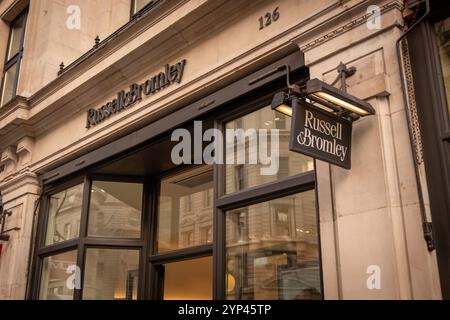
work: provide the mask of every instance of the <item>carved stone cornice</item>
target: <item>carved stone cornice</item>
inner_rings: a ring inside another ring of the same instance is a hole
[[[4,180],[0,182],[0,189],[3,197],[4,203],[14,200],[26,194],[39,194],[41,187],[39,177],[36,173],[30,171],[28,167],[25,169],[20,171]]]
[[[25,97],[21,96],[17,96],[0,108],[0,136],[4,136],[26,122],[29,116],[30,105],[29,100]]]
[[[370,17],[377,14],[373,12],[369,13],[366,13],[362,15],[327,33],[300,47],[302,51],[306,52],[325,43],[357,27],[366,23]],[[403,10],[403,5],[400,0],[396,0],[380,6],[380,15],[382,15],[389,11],[394,9]]]
[[[19,164],[22,166],[29,164],[31,161],[31,155],[33,151],[34,147],[34,141],[33,137],[25,136],[17,142],[17,146],[16,153],[18,157],[19,160]]]
[[[0,159],[0,163],[3,167],[2,176],[5,176],[15,171],[17,165],[17,161],[18,159],[16,153],[16,149],[14,146],[10,146],[5,149],[2,151]]]

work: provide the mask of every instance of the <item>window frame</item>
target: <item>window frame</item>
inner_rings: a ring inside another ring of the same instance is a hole
[[[2,79],[0,87],[0,109],[3,107],[17,96],[17,91],[20,68],[21,61],[23,56],[25,35],[28,17],[28,6],[20,13],[17,16],[14,20],[9,23],[9,33],[7,46],[5,54],[4,65]],[[11,47],[11,40],[13,31],[12,27],[19,19],[24,18],[24,24],[22,33],[20,39],[19,45],[19,49],[17,53],[8,60],[8,54]],[[12,97],[8,101],[4,101],[4,97],[5,75],[10,68],[16,68],[13,85],[13,92]]]
[[[120,249],[139,250],[139,267],[138,269],[139,279],[145,279],[145,274],[143,264],[143,259],[145,255],[146,232],[145,230],[147,206],[148,183],[146,179],[139,177],[133,177],[110,175],[98,175],[86,174],[71,179],[64,183],[44,186],[43,201],[39,214],[37,230],[36,247],[34,258],[37,263],[33,271],[33,289],[31,293],[33,299],[39,299],[41,283],[43,263],[45,258],[69,251],[76,250],[77,254],[77,261],[76,265],[80,266],[81,272],[80,277],[81,289],[74,288],[73,300],[82,300],[85,269],[86,257],[87,250],[92,248],[109,249]],[[88,235],[89,209],[91,198],[91,189],[93,181],[103,181],[120,182],[139,183],[143,185],[142,205],[141,216],[141,237],[136,239],[111,237],[94,237]],[[45,245],[46,234],[49,215],[50,196],[54,194],[80,184],[84,182],[83,189],[83,196],[81,204],[81,209],[79,233],[77,238],[50,245]],[[138,299],[142,299],[145,295],[143,281],[139,280],[137,289],[138,295]]]
[[[226,193],[226,165],[222,164],[216,164],[217,178],[214,179],[215,185],[215,195],[214,218],[215,222],[213,238],[214,252],[214,269],[213,273],[214,279],[213,283],[214,287],[214,300],[226,300],[226,265],[227,261],[226,252],[226,222],[227,212],[243,208],[251,205],[268,201],[303,192],[314,190],[316,202],[316,217],[318,249],[318,259],[320,274],[320,278],[321,298],[324,299],[324,293],[320,226],[319,207],[316,168],[316,160],[314,159],[314,169],[310,171],[305,172],[279,179],[257,186],[250,187],[230,193]],[[274,94],[277,88],[272,88],[259,96],[251,95],[249,99],[245,102],[216,118],[215,123],[215,128],[225,132],[226,123],[251,113],[270,106]],[[226,155],[226,145],[223,150]]]
[[[163,172],[159,176],[141,177],[144,182],[142,229],[144,234],[140,244],[141,252],[139,271],[139,279],[138,299],[160,299],[163,294],[161,287],[161,271],[159,267],[163,264],[191,258],[213,256],[213,299],[224,299],[226,295],[226,252],[225,248],[226,222],[225,212],[230,209],[265,201],[280,197],[314,189],[316,198],[317,226],[321,288],[321,294],[324,295],[323,284],[322,256],[320,240],[319,207],[316,182],[316,169],[310,171],[229,194],[225,193],[225,166],[217,163],[213,167],[214,184],[213,197],[213,243],[205,245],[154,255],[156,239],[158,194],[158,178],[170,174],[171,170]],[[200,102],[191,104],[180,110],[179,114],[169,115],[153,125],[136,131],[143,137],[137,144],[135,134],[119,139],[127,148],[117,147],[118,141],[100,148],[94,152],[80,157],[44,174],[42,178],[45,193],[56,185],[61,189],[61,180],[76,176],[89,182],[92,171],[110,161],[114,158],[132,154],[144,144],[150,144],[156,140],[167,137],[168,130],[177,128],[194,120],[213,120],[215,129],[223,129],[224,123],[269,105],[274,94],[286,86],[284,75],[273,73],[274,67],[287,64],[292,66],[292,79],[299,81],[307,76],[302,64],[303,59],[296,46],[292,52],[276,61],[230,84],[213,94],[212,106],[204,107],[210,96],[203,98]],[[41,275],[39,255],[46,254],[38,247],[34,252],[32,270],[33,277],[29,297],[36,299],[39,295],[39,284]],[[42,230],[42,221],[46,216],[45,196],[39,213],[36,242],[45,234]],[[85,186],[83,201],[83,210],[88,210],[89,202],[84,199],[90,197],[90,187]],[[80,234],[87,231],[87,215],[83,215],[80,224]],[[116,242],[102,245],[114,249],[124,244]],[[79,261],[84,262],[84,250],[78,250]],[[102,244],[89,241],[82,245],[94,247]],[[75,299],[81,299],[81,289],[74,294]],[[269,78],[264,77],[261,81],[261,75],[270,74]],[[78,248],[78,243],[71,243],[72,247]],[[114,181],[121,176],[110,176]],[[133,246],[127,241],[125,248]],[[68,250],[61,245],[60,250]],[[81,284],[85,280],[82,275]],[[145,129],[150,131],[140,132]]]
[[[192,167],[187,165],[183,165],[158,175],[153,178],[153,211],[149,213],[151,215],[152,221],[149,226],[151,238],[149,245],[149,250],[147,258],[147,263],[149,266],[150,277],[148,285],[148,297],[153,300],[162,300],[164,296],[164,265],[181,261],[202,258],[211,256],[214,264],[213,243],[195,246],[168,251],[158,253],[156,245],[158,240],[158,210],[161,185],[161,181],[165,178],[176,174],[189,171]],[[214,231],[214,204],[213,207],[213,233]],[[212,164],[213,176],[215,176],[215,168]],[[212,295],[214,300],[214,290],[212,287]],[[212,281],[214,283],[214,275]],[[214,232],[213,237],[214,240]]]
[[[179,249],[172,251],[157,253],[156,248],[158,221],[158,211],[160,188],[162,179],[168,176],[188,170],[190,166],[181,166],[152,177],[132,177],[112,175],[96,175],[87,173],[62,183],[56,182],[50,185],[45,186],[44,196],[38,223],[37,249],[35,251],[36,267],[34,272],[32,298],[38,299],[42,272],[43,259],[48,256],[72,250],[77,250],[77,265],[81,267],[81,289],[74,289],[74,300],[81,300],[84,281],[86,250],[90,248],[119,249],[133,249],[140,250],[138,299],[147,299],[158,300],[163,298],[164,271],[162,267],[166,264],[186,260],[212,256],[213,262],[212,296],[214,300],[222,300],[226,298],[226,216],[227,212],[255,204],[315,189],[316,201],[316,211],[321,289],[321,296],[324,298],[322,260],[320,238],[319,206],[316,182],[316,170],[311,170],[253,187],[227,194],[226,189],[225,173],[226,167],[222,164],[212,164],[214,183],[212,203],[213,217],[212,234],[213,242],[209,244]],[[143,184],[143,199],[141,223],[141,239],[96,237],[88,237],[89,208],[91,196],[92,181],[133,182]],[[45,247],[45,234],[47,226],[49,199],[50,195],[76,185],[84,182],[80,228],[78,238]],[[228,112],[215,118],[214,125],[216,129],[224,129],[227,122],[266,107],[274,92],[270,92],[264,96],[243,104],[238,104]]]

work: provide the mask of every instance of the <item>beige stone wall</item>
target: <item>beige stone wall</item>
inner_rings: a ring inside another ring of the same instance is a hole
[[[12,213],[8,218],[4,229],[18,228],[18,230],[9,232],[10,238],[8,242],[2,242],[3,248],[0,260],[0,299],[24,299],[26,287],[28,270],[28,259],[36,201],[39,197],[40,189],[37,177],[33,174],[27,173],[21,175],[10,181],[1,183],[0,189],[4,198],[5,209]]]
[[[98,35],[100,39],[104,39],[130,19],[130,1],[126,0],[63,0],[59,1],[35,0],[30,2],[27,27],[24,44],[24,56],[21,68],[21,77],[18,89],[18,94],[26,97],[30,96],[56,78],[60,63],[64,62],[66,66],[91,49],[95,43],[94,39]],[[67,11],[70,6],[78,6],[80,10],[80,29],[69,29],[67,23],[71,16]]]
[[[223,4],[222,0],[171,1],[154,16],[145,18],[130,31],[117,38],[84,63],[43,88],[54,79],[61,61],[70,61],[90,48],[97,33],[102,37],[125,22],[129,13],[126,0],[117,5],[104,6],[105,1],[97,1],[87,9],[90,20],[83,22],[81,32],[73,34],[64,29],[64,1],[38,1],[30,7],[30,22],[27,28],[25,44],[26,48],[20,82],[20,94],[34,97],[23,105],[19,105],[6,115],[0,112],[0,148],[6,155],[4,162],[7,170],[0,175],[0,190],[4,193],[6,183],[20,177],[19,168],[31,172],[42,172],[112,140],[159,117],[162,111],[173,110],[238,77],[246,71],[257,69],[265,58],[293,41],[304,50],[312,75],[329,82],[334,78],[336,65],[341,61],[358,68],[356,75],[349,79],[349,92],[372,103],[378,114],[358,121],[354,124],[352,171],[347,171],[321,162],[317,162],[321,239],[325,295],[326,299],[411,299],[440,298],[440,293],[435,255],[427,252],[422,233],[419,206],[395,50],[395,41],[401,35],[402,15],[402,1],[390,0],[371,1],[382,8],[382,30],[369,30],[365,25],[367,3],[360,0],[341,1],[327,0],[292,0],[237,2]],[[133,107],[89,130],[85,128],[87,110],[111,100],[116,92],[159,72],[165,63],[175,63],[182,59],[188,60],[183,81],[145,99]],[[24,253],[10,242],[7,246],[10,257],[23,267],[19,273],[11,273],[11,262],[2,255],[0,264],[0,297],[11,298],[21,295],[11,287],[24,284]],[[381,267],[382,290],[369,290],[366,284],[370,264]],[[278,6],[281,15],[280,20],[260,32],[258,18]],[[18,212],[25,230],[29,230],[32,197],[22,193],[24,206]],[[24,152],[17,152],[18,137],[30,136]],[[14,197],[6,195],[7,207],[15,207]],[[17,161],[15,153],[28,158],[23,162]],[[31,233],[19,233],[21,242]]]

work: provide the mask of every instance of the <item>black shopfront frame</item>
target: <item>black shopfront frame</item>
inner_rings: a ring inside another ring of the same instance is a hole
[[[77,248],[77,265],[81,266],[81,284],[83,284],[86,248],[135,249],[140,251],[140,257],[138,299],[161,299],[163,272],[161,266],[167,263],[213,255],[213,299],[226,299],[226,284],[225,215],[227,211],[297,193],[315,189],[316,195],[317,231],[320,236],[319,212],[315,170],[231,194],[225,195],[224,165],[214,164],[213,244],[200,246],[157,254],[154,245],[156,240],[158,187],[161,178],[170,172],[151,178],[143,177],[95,174],[95,167],[113,161],[116,157],[132,153],[151,141],[166,136],[170,130],[199,119],[213,119],[215,128],[223,128],[225,122],[269,105],[274,93],[286,87],[284,66],[289,65],[292,71],[291,80],[300,81],[310,77],[304,65],[304,56],[295,46],[284,51],[278,60],[247,76],[184,108],[174,112],[158,121],[42,175],[44,192],[38,220],[36,241],[31,272],[31,288],[28,292],[28,299],[38,299],[43,261],[45,257]],[[87,236],[90,191],[92,180],[142,183],[144,187],[141,224],[141,239],[94,238]],[[44,244],[50,195],[83,182],[84,186],[80,227],[80,238],[45,247]],[[321,293],[323,299],[323,288],[320,237],[318,235]],[[82,289],[74,291],[74,299],[82,299]],[[228,111],[219,113],[219,109]],[[175,171],[184,169],[176,167]]]
[[[442,294],[444,299],[450,299],[450,117],[447,107],[450,103],[446,97],[444,84],[442,76],[441,65],[434,28],[435,23],[447,17],[450,9],[450,4],[444,0],[431,1],[431,11],[429,16],[407,35],[408,46],[411,63],[418,117],[420,125],[423,145],[423,153],[432,219],[433,235],[437,256]]]

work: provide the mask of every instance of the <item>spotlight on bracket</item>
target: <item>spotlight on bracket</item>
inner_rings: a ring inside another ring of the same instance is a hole
[[[284,92],[279,92],[274,95],[271,106],[273,110],[277,111],[290,117],[292,117],[293,112],[292,110],[291,103],[289,98],[289,94],[288,94]]]
[[[326,107],[331,108],[338,112],[344,109],[359,116],[366,116],[375,114],[375,111],[370,104],[334,87],[317,79],[307,81],[305,97]]]

